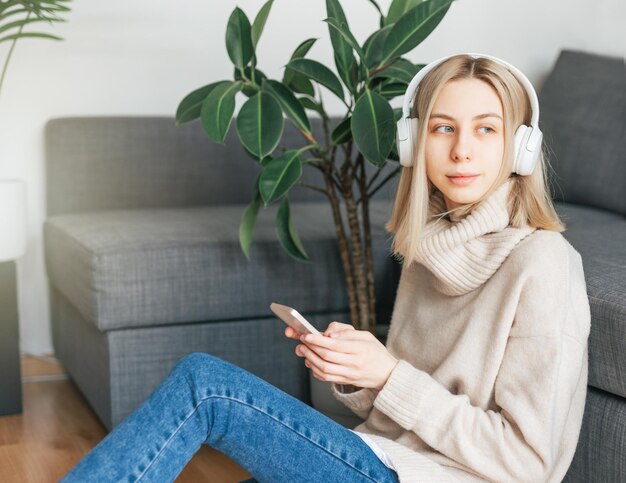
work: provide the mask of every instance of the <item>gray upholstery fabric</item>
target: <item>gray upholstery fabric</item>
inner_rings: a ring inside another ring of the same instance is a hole
[[[52,214],[133,208],[220,205],[250,202],[254,184],[260,171],[258,163],[245,153],[232,122],[224,144],[217,144],[209,140],[198,120],[177,127],[172,117],[137,117],[82,117],[53,119],[48,122],[45,129],[47,204],[47,214]],[[290,122],[286,121],[278,152],[283,148],[301,148],[308,143]],[[326,201],[324,194],[297,185],[289,192],[290,201]],[[323,179],[319,170],[305,165],[302,181],[324,188]],[[316,118],[312,120],[312,129],[318,138],[323,139],[323,127],[320,119]],[[379,179],[397,167],[397,163],[390,163],[384,169]],[[370,175],[378,169],[369,163],[365,163],[366,170]],[[374,198],[385,199],[384,189],[376,193]],[[336,159],[343,160],[342,151],[338,150]],[[305,151],[304,157],[312,155]]]
[[[565,483],[621,483],[625,481],[626,471],[626,399],[589,387],[587,397],[582,428],[573,461],[563,481]]]
[[[557,181],[560,189],[556,190],[556,199],[571,203],[583,204],[615,211],[626,215],[626,145],[624,141],[626,112],[626,81],[624,58],[615,58],[568,50],[562,50],[539,95],[541,109],[539,125],[543,133],[549,159],[558,176]]]
[[[556,202],[555,207],[568,229],[562,234],[579,252],[582,257],[592,318],[592,322],[589,343],[589,385],[622,396],[626,398],[626,219],[620,215],[592,208]]]
[[[244,207],[240,205],[213,207],[114,211],[83,214],[59,215],[48,219],[45,224],[46,258],[49,277],[54,285],[84,316],[102,330],[198,321],[237,319],[272,315],[269,306],[272,301],[292,305],[304,313],[347,310],[347,297],[343,273],[329,203],[292,203],[291,214],[312,263],[295,262],[281,247],[274,232],[275,205],[259,212],[249,262],[241,251],[238,236],[238,224]],[[394,273],[393,261],[390,257],[390,243],[383,227],[390,214],[391,203],[374,200],[371,208],[374,260],[378,300],[391,305],[395,293],[399,268]]]
[[[65,370],[71,377],[106,427],[111,428],[112,414],[111,399],[113,395],[110,389],[116,380],[111,373],[107,337],[91,323],[85,323],[76,310],[52,285],[49,290],[50,296],[51,326],[55,355],[62,363]]]
[[[53,313],[53,334],[56,354],[63,362],[64,366],[109,431],[141,404],[167,375],[177,360],[189,353],[197,351],[210,353],[229,361],[249,371],[304,402],[310,405],[310,396],[307,369],[293,352],[297,342],[284,338],[284,324],[272,317],[231,321],[216,321],[119,330],[100,331],[88,321],[56,290],[51,289],[51,302]],[[319,329],[325,329],[332,320],[347,320],[347,313],[336,312],[322,315],[307,315],[308,320]]]

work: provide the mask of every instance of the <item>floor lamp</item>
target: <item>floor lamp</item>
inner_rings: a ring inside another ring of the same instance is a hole
[[[0,180],[0,416],[21,413],[22,407],[19,343],[19,328],[18,324],[16,260],[22,257],[26,248],[26,202],[25,183],[20,180]]]

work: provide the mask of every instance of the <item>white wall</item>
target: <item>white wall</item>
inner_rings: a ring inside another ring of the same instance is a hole
[[[83,0],[73,2],[67,23],[58,25],[51,30],[66,39],[62,42],[29,39],[18,42],[0,98],[0,177],[18,177],[27,180],[29,241],[27,254],[18,264],[21,350],[33,354],[53,353],[49,326],[48,299],[42,249],[42,225],[45,215],[43,128],[49,118],[70,115],[173,115],[180,100],[190,91],[211,81],[232,78],[232,66],[225,50],[224,37],[227,20],[233,8],[238,4],[252,20],[265,0],[214,1],[206,0],[145,0],[100,2]],[[562,47],[622,57],[626,52],[626,44],[620,30],[626,15],[626,9],[622,0],[596,0],[593,5],[588,0],[458,0],[432,35],[406,57],[417,63],[424,63],[454,52],[484,52],[504,59],[519,67],[539,89]],[[334,67],[327,31],[324,1],[276,0],[259,46],[259,67],[270,77],[281,78],[282,69],[297,44],[309,37],[320,38],[308,56]],[[378,16],[368,0],[342,0],[354,36],[361,42],[377,27]],[[339,115],[342,105],[331,94],[324,97],[329,112]],[[380,0],[385,11],[391,0]]]

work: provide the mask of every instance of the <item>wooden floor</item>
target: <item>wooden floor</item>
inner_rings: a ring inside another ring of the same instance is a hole
[[[22,482],[35,483],[56,482],[74,466],[80,459],[108,433],[76,387],[67,377],[58,361],[51,357],[22,357],[23,414],[0,417],[0,483]],[[181,483],[201,482],[212,483],[233,483],[252,478],[250,474],[223,454],[207,446],[203,445],[177,479]]]

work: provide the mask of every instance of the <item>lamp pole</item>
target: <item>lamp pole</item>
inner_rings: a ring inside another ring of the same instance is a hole
[[[25,183],[21,180],[12,180],[0,179],[0,416],[21,413],[22,407],[21,379],[19,345],[19,321],[18,317],[16,260],[22,257],[26,250],[26,196]]]
[[[14,261],[0,262],[0,416],[21,413],[22,409],[21,379],[19,347],[19,336],[16,283],[16,265]]]

